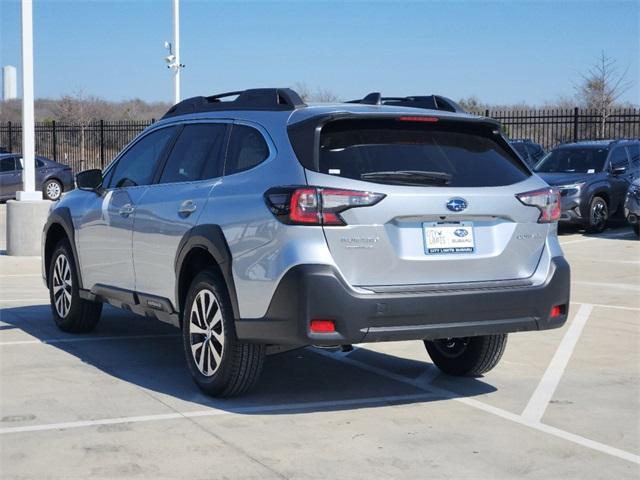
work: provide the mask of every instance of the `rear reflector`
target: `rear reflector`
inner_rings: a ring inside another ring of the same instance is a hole
[[[543,189],[521,193],[516,195],[519,201],[525,205],[536,207],[540,211],[540,215],[538,219],[538,223],[550,223],[558,221],[561,213],[560,200],[560,193],[558,189],[554,188],[543,188]]]
[[[564,314],[564,305],[558,305],[553,307],[552,307],[551,311],[551,315],[550,315],[552,318],[560,316]]]
[[[397,121],[418,122],[435,123],[439,121],[440,120],[436,117],[420,116],[401,116],[403,117],[398,117]]]
[[[316,333],[328,333],[335,332],[335,323],[331,320],[322,320],[314,319],[316,320],[311,320],[310,327],[311,332]]]

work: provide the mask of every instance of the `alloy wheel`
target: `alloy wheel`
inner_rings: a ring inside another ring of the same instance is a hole
[[[70,265],[66,255],[60,254],[56,259],[53,273],[52,284],[54,303],[55,308],[57,313],[61,318],[65,318],[68,314],[71,306],[72,294],[72,278]]]
[[[61,188],[60,186],[57,182],[54,181],[50,182],[46,185],[46,194],[48,198],[52,200],[56,200],[60,197],[61,193]]]
[[[212,291],[203,288],[197,295],[192,305],[189,320],[189,334],[193,358],[200,373],[208,377],[212,376],[220,366],[224,348],[224,327],[222,319],[222,314],[219,301]]]
[[[607,220],[608,213],[606,204],[602,201],[598,200],[593,205],[591,211],[591,218],[593,226],[599,228],[603,227]]]

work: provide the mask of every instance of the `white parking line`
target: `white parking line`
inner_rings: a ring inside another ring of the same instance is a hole
[[[571,304],[582,305],[591,305],[592,307],[605,308],[625,310],[632,311],[639,311],[640,313],[640,307],[623,306],[607,304],[593,304],[582,302],[573,302],[572,300]]]
[[[526,420],[532,422],[539,422],[542,418],[547,407],[560,381],[583,329],[594,307],[588,304],[582,304],[575,315],[571,323],[537,387],[524,410],[521,416]]]
[[[0,346],[24,345],[29,344],[42,344],[46,345],[49,344],[68,343],[79,342],[102,341],[120,340],[153,338],[170,337],[177,337],[181,334],[142,334],[140,335],[105,336],[89,337],[57,338],[40,340],[40,339],[0,342]]]
[[[3,278],[8,277],[6,278],[13,277],[42,277],[42,274],[0,274],[0,279]]]
[[[348,357],[335,357],[328,351],[315,351],[320,354],[376,374],[404,383],[408,384],[447,399],[453,400],[482,411],[486,412],[513,422],[563,439],[587,448],[635,463],[640,465],[640,456],[554,427],[526,419],[520,415],[492,406],[471,398],[461,397],[457,393],[428,384],[421,383],[420,377],[414,380],[365,363]]]
[[[62,430],[107,425],[177,419],[236,414],[254,414],[292,411],[300,411],[346,407],[363,407],[426,400],[432,399],[434,395],[428,392],[418,394],[374,397],[315,402],[306,402],[233,408],[226,410],[211,408],[205,410],[141,416],[111,418],[94,420],[11,427],[0,428],[0,435],[41,431]]]
[[[0,299],[0,304],[5,303],[15,303],[32,302],[36,302],[49,303],[51,299],[47,298],[33,298],[11,299]]]
[[[614,288],[636,291],[640,292],[640,285],[636,284],[615,283],[605,282],[580,281],[575,281],[571,282],[578,285],[597,286],[597,287]]]
[[[587,242],[600,239],[610,239],[614,238],[627,237],[632,238],[636,235],[629,231],[614,233],[610,234],[602,235],[595,237],[591,237],[581,238],[576,240],[572,240],[565,242],[560,242],[561,246],[578,243]]]

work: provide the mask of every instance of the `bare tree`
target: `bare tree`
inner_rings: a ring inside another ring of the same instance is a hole
[[[328,89],[319,89],[312,95],[311,100],[321,103],[335,103],[341,101],[337,94]]]
[[[100,119],[101,115],[105,110],[106,105],[105,101],[95,97],[85,95],[84,91],[80,90],[71,95],[64,95],[51,109],[53,113],[60,121],[72,123],[78,127],[80,136],[79,143],[80,153],[81,169],[84,169],[84,163],[86,159],[85,134],[87,128],[91,122]]]
[[[325,88],[319,88],[312,90],[306,83],[298,82],[292,87],[299,95],[304,102],[332,103],[339,102],[340,100],[339,96],[330,90]]]
[[[607,120],[611,114],[611,110],[621,96],[631,88],[632,82],[627,80],[628,68],[621,73],[616,65],[616,61],[610,57],[607,57],[603,51],[597,60],[582,77],[582,82],[576,86],[577,96],[580,101],[588,108],[592,108],[596,110],[600,119],[600,128],[599,137],[604,138],[605,127]]]
[[[312,94],[311,90],[310,89],[306,84],[301,82],[297,82],[293,87],[294,90],[298,93],[301,98],[303,102],[307,102],[311,100]]]

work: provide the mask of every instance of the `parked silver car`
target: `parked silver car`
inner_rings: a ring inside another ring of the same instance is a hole
[[[569,269],[557,239],[557,220],[560,214],[559,193],[531,172],[506,141],[495,121],[463,113],[455,103],[438,96],[386,99],[374,93],[355,103],[309,107],[290,89],[259,89],[188,99],[172,107],[164,117],[137,137],[106,169],[83,172],[77,176],[78,188],[53,207],[43,234],[43,273],[50,292],[53,318],[63,331],[90,331],[99,319],[102,302],[181,325],[187,363],[197,385],[208,394],[227,396],[243,393],[255,383],[262,368],[266,345],[333,345],[396,340],[422,340],[435,365],[452,375],[480,375],[495,367],[503,353],[508,332],[557,328],[566,322],[569,304]]]
[[[43,198],[51,200],[59,200],[63,192],[72,190],[74,187],[73,175],[70,167],[40,156],[36,156],[36,179],[35,177],[36,188],[41,189],[43,193]],[[23,183],[22,171],[23,169],[23,160],[21,154],[0,154],[0,200],[6,200],[15,198],[16,192],[22,189]]]

